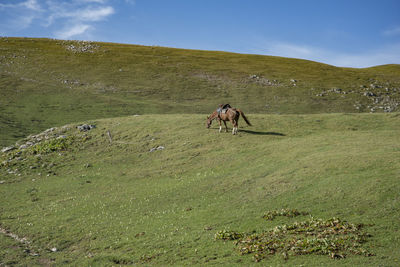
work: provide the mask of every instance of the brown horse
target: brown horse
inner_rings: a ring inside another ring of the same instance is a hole
[[[244,114],[240,109],[232,108],[228,108],[226,112],[226,113],[219,112],[216,110],[209,116],[207,118],[207,128],[210,128],[211,124],[214,119],[217,119],[219,123],[219,133],[220,131],[221,133],[222,129],[221,121],[223,121],[226,129],[226,132],[228,132],[228,127],[227,129],[226,121],[230,121],[233,125],[232,133],[233,135],[237,134],[238,130],[238,122],[240,115],[242,116],[246,123],[250,126],[251,126],[251,124]]]

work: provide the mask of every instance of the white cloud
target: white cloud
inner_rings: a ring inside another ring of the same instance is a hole
[[[383,31],[383,35],[388,36],[395,36],[400,35],[400,26],[399,26]]]
[[[67,2],[54,2],[54,0],[48,0],[48,16],[45,25],[47,27],[58,25],[63,25],[62,30],[56,30],[54,34],[56,38],[65,39],[85,34],[90,30],[95,30],[96,22],[103,21],[116,12],[113,7],[109,5],[103,5],[108,1],[104,0],[78,0]]]
[[[18,31],[27,28],[32,24],[34,20],[39,18],[43,10],[36,0],[29,0],[10,4],[4,4],[0,3],[0,10],[5,10],[3,17],[9,14],[13,14],[9,18],[5,23],[4,28],[10,29]]]
[[[378,65],[389,64],[400,64],[400,43],[396,44],[389,45],[376,49],[353,54],[345,54],[339,53],[333,54],[326,59],[332,64],[337,66],[354,67],[369,67]]]
[[[313,55],[315,55],[315,47],[314,49],[310,47],[303,45],[299,45],[281,42],[270,42],[265,49],[265,52],[273,54],[277,54],[282,56],[285,57],[309,57]]]
[[[319,47],[307,45],[302,45],[284,42],[264,41],[261,46],[255,47],[248,52],[252,53],[277,56],[306,59],[341,67],[353,67],[360,68],[393,63],[400,64],[400,43],[390,45],[366,51],[361,51],[357,53],[350,53],[325,49]]]
[[[51,25],[55,20],[60,19],[70,19],[74,21],[100,21],[115,13],[115,12],[112,6],[93,6],[79,7],[75,5],[68,4],[64,4],[58,5],[50,4],[49,7],[48,25]]]
[[[107,7],[91,8],[87,8],[87,9],[70,14],[73,19],[76,19],[82,21],[98,21],[102,20],[111,15],[114,14],[114,9],[110,6],[105,6]]]
[[[28,0],[20,4],[22,5],[29,9],[36,11],[42,11],[42,9],[40,5],[38,4],[36,0]]]
[[[103,4],[108,0],[81,0],[81,2],[88,3],[98,3]]]
[[[36,0],[28,0],[23,2],[11,4],[6,4],[0,3],[0,8],[4,9],[5,8],[24,8],[36,11],[42,11],[42,9],[40,5],[38,4]]]
[[[47,28],[46,31],[50,30],[54,35],[50,37],[63,38],[68,38],[85,35],[86,37],[89,30],[94,31],[98,22],[103,21],[115,13],[114,7],[107,3],[112,1],[106,0],[17,0],[11,1],[8,3],[4,3],[0,0],[0,9],[3,20],[1,22],[2,31],[9,35],[16,35],[16,32],[26,29],[32,26],[37,26]]]
[[[68,27],[61,31],[59,31],[55,34],[56,38],[63,39],[68,39],[74,36],[77,36],[85,34],[91,27],[90,25],[82,24],[79,24],[75,25],[71,26],[73,27]]]

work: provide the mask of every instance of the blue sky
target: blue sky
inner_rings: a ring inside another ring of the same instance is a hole
[[[400,0],[330,0],[213,0],[34,0],[0,0],[0,36],[31,37],[44,37],[61,39],[88,40],[208,50],[213,50],[301,58],[322,62],[336,66],[357,67],[366,67],[375,65],[395,63],[400,64]]]

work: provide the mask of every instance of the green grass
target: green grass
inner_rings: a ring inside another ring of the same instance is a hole
[[[400,239],[398,219],[400,215],[399,203],[400,137],[400,117],[399,113],[383,114],[341,114],[280,115],[262,114],[246,114],[254,126],[249,128],[240,120],[238,136],[218,132],[218,126],[213,124],[211,129],[205,129],[205,115],[186,114],[180,115],[144,115],[87,121],[98,126],[85,133],[77,131],[75,124],[52,131],[69,137],[71,141],[61,148],[44,150],[39,156],[29,149],[1,154],[0,181],[0,226],[30,241],[31,247],[40,256],[31,256],[10,238],[0,235],[0,252],[0,262],[5,264],[36,265],[52,263],[58,265],[201,265],[243,265],[368,266],[394,266],[399,264]],[[251,255],[240,255],[233,244],[215,240],[214,235],[220,230],[261,233],[283,224],[290,224],[308,219],[308,214],[294,217],[277,216],[271,221],[262,217],[270,211],[283,209],[299,210],[325,220],[334,217],[356,224],[365,224],[364,230],[372,236],[361,246],[375,255],[371,257],[350,254],[344,259],[332,259],[324,255],[289,256],[286,261],[281,255],[270,256],[256,264]],[[56,147],[52,141],[41,141],[42,147]],[[159,146],[166,149],[149,152],[151,148]],[[112,133],[111,145],[107,132]]]
[[[72,122],[136,114],[193,113],[209,113],[220,103],[230,103],[248,113],[289,114],[297,114],[345,112],[355,113],[362,112],[383,112],[384,107],[390,107],[395,111],[400,101],[400,65],[387,65],[364,69],[339,68],[311,61],[277,57],[155,47],[106,43],[93,43],[91,52],[76,53],[70,50],[69,46],[84,47],[88,44],[69,41],[27,38],[0,38],[0,146],[6,146],[27,135],[55,126],[60,126]],[[363,96],[367,92],[372,92],[376,96]],[[342,89],[341,94],[332,90],[338,88]]]
[[[372,235],[356,246],[375,255],[371,257],[347,253],[352,244],[347,244],[332,257],[347,255],[345,259],[331,259],[325,255],[297,255],[285,250],[265,258],[256,256],[262,265],[349,266],[397,266],[400,256],[399,211],[400,128],[398,108],[400,101],[400,65],[386,65],[363,69],[339,68],[311,61],[276,57],[107,43],[87,43],[57,40],[24,38],[0,38],[0,146],[8,146],[18,141],[18,148],[0,155],[0,231],[15,234],[31,243],[22,243],[0,232],[0,265],[65,265],[69,266],[104,265],[257,265],[252,255],[241,255],[234,243],[215,240],[215,234],[254,233],[246,242],[252,243],[255,236],[268,243],[271,230],[310,221],[310,215],[321,220],[311,222],[329,222],[329,218],[336,217],[353,225],[363,224],[362,232],[353,232],[357,237],[367,233]],[[205,118],[218,104],[228,102],[243,110],[255,127],[244,127],[241,119],[238,136],[218,132],[216,124],[209,130],[205,129]],[[304,239],[300,232],[295,232],[277,242],[289,246],[290,238],[302,241],[308,249],[329,252],[320,239]],[[75,128],[78,121],[96,124],[97,128],[82,133]],[[26,137],[50,127],[68,125],[40,135]],[[25,149],[19,149],[20,145],[37,138],[42,140]],[[324,236],[329,241],[343,243],[346,237]],[[88,52],[76,52],[77,48],[88,48]],[[165,149],[149,152],[158,146]]]

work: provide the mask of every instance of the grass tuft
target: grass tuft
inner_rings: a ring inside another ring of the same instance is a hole
[[[34,146],[30,147],[29,151],[33,154],[45,154],[53,152],[62,150],[66,150],[73,142],[74,141],[74,137],[73,136],[69,136],[69,137],[54,139],[48,140],[34,145]]]
[[[235,240],[243,238],[246,235],[243,233],[241,233],[229,230],[221,230],[216,233],[214,238],[217,240]]]
[[[276,217],[279,216],[290,217],[294,217],[302,215],[307,215],[310,213],[306,212],[301,212],[295,209],[281,209],[280,211],[276,210],[266,212],[263,216],[266,220],[272,220]]]

